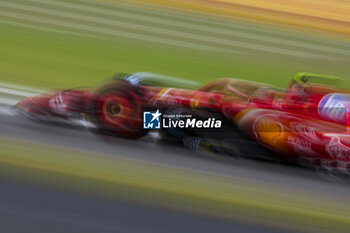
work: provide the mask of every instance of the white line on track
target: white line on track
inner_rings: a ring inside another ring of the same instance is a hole
[[[13,106],[16,104],[22,99],[26,97],[32,96],[42,92],[44,90],[27,87],[20,85],[13,84],[5,82],[0,82],[0,114],[3,115],[13,115],[13,111],[8,107]]]
[[[44,90],[27,87],[20,85],[13,84],[5,82],[0,82],[0,114],[2,114],[7,113],[11,111],[8,107],[8,106],[12,106],[14,105],[23,98],[35,95],[44,91]]]
[[[44,91],[43,89],[40,89],[26,86],[18,85],[6,82],[1,82],[0,80],[0,87],[6,88],[10,89],[23,91],[29,93],[40,93]]]
[[[3,115],[8,115],[12,116],[14,114],[12,110],[10,108],[3,106],[0,105],[0,114]]]
[[[14,104],[18,103],[19,99],[12,98],[0,97],[0,105],[11,106],[16,105]]]
[[[18,96],[28,97],[33,95],[33,93],[30,93],[25,91],[17,90],[6,88],[0,87],[0,93],[5,94],[11,95]]]

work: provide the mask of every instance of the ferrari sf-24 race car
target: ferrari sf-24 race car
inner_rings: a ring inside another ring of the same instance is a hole
[[[286,89],[280,89],[267,84],[229,78],[221,78],[202,86],[194,82],[156,74],[142,72],[133,74],[120,73],[92,89],[75,89],[54,91],[22,100],[15,107],[22,115],[41,122],[53,122],[57,120],[71,122],[84,118],[93,125],[94,131],[100,134],[115,135],[134,139],[142,137],[155,127],[164,139],[173,138],[193,150],[202,149],[221,154],[288,161],[306,166],[312,166],[346,173],[350,173],[350,136],[349,132],[350,116],[350,93],[334,84],[342,80],[340,77],[307,73],[296,73]]]

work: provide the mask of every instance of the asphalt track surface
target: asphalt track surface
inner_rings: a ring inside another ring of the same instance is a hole
[[[268,227],[212,218],[150,206],[122,201],[103,200],[86,196],[48,189],[0,179],[0,223],[2,232],[139,232],[263,232],[284,232],[280,229],[273,229]],[[267,183],[302,190],[317,192],[336,198],[350,199],[350,190],[347,185],[333,178],[322,176],[310,170],[250,160],[235,160],[231,161],[216,159],[202,153],[193,153],[179,146],[156,143],[152,137],[146,137],[138,141],[119,138],[103,139],[84,129],[76,129],[69,127],[60,127],[36,123],[13,114],[7,107],[2,107],[0,113],[0,137],[12,138],[87,151],[97,152],[102,154],[167,166],[218,174],[261,183]]]
[[[165,209],[138,204],[97,199],[89,197],[84,197],[56,191],[37,188],[29,186],[0,182],[1,191],[0,194],[0,218],[1,232],[12,233],[24,232],[29,233],[48,232],[52,233],[59,232],[91,233],[112,232],[132,233],[159,232],[163,233],[182,232],[233,232],[263,232],[276,233],[281,232],[281,230],[218,219],[186,213],[182,213]]]
[[[3,232],[123,232],[232,232],[233,228],[236,232],[281,232],[281,229],[273,229],[266,227],[218,219],[144,205],[99,199],[91,197],[62,192],[17,182],[0,179],[0,224]],[[210,166],[211,160],[201,158],[180,147],[155,144],[151,138],[147,138],[137,141],[131,141],[120,138],[109,141],[103,140],[85,130],[43,125],[36,123],[5,111],[5,115],[0,115],[0,136],[9,137],[60,146],[92,151],[154,163],[159,163],[171,166],[185,167],[189,169],[203,170],[230,175],[228,167],[223,162]]]
[[[154,164],[182,168],[195,171],[233,177],[245,180],[257,181],[262,183],[277,184],[283,186],[304,190],[316,191],[337,196],[350,197],[350,189],[344,184],[345,180],[337,180],[329,176],[325,176],[312,170],[291,166],[252,160],[237,159],[229,160],[203,153],[190,151],[177,144],[170,144],[159,142],[151,136],[147,136],[141,139],[135,140],[120,138],[101,137],[92,133],[89,129],[66,127],[37,123],[19,116],[15,113],[7,112],[5,115],[0,113],[0,136],[36,142],[63,147],[70,148],[128,159]]]

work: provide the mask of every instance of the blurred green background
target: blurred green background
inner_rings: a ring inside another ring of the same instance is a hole
[[[265,25],[244,23],[238,20],[214,18],[171,10],[158,10],[153,7],[141,7],[121,1],[112,3],[84,0],[73,1],[65,0],[58,1],[30,0],[24,2],[20,0],[0,0],[0,74],[1,80],[34,86],[53,88],[60,88],[90,86],[113,75],[117,72],[133,72],[146,71],[160,73],[204,82],[221,77],[233,77],[270,83],[283,87],[296,72],[304,71],[336,75],[346,78],[349,72],[350,43],[341,40],[325,34],[310,34],[304,31],[286,30],[280,27],[269,27]]]

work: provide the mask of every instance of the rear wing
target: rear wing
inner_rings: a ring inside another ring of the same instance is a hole
[[[338,86],[344,79],[340,77],[336,76],[320,74],[303,72],[301,72],[295,74],[292,79],[292,83],[297,83],[302,85],[306,85],[308,83],[315,83],[328,85],[333,86]]]

